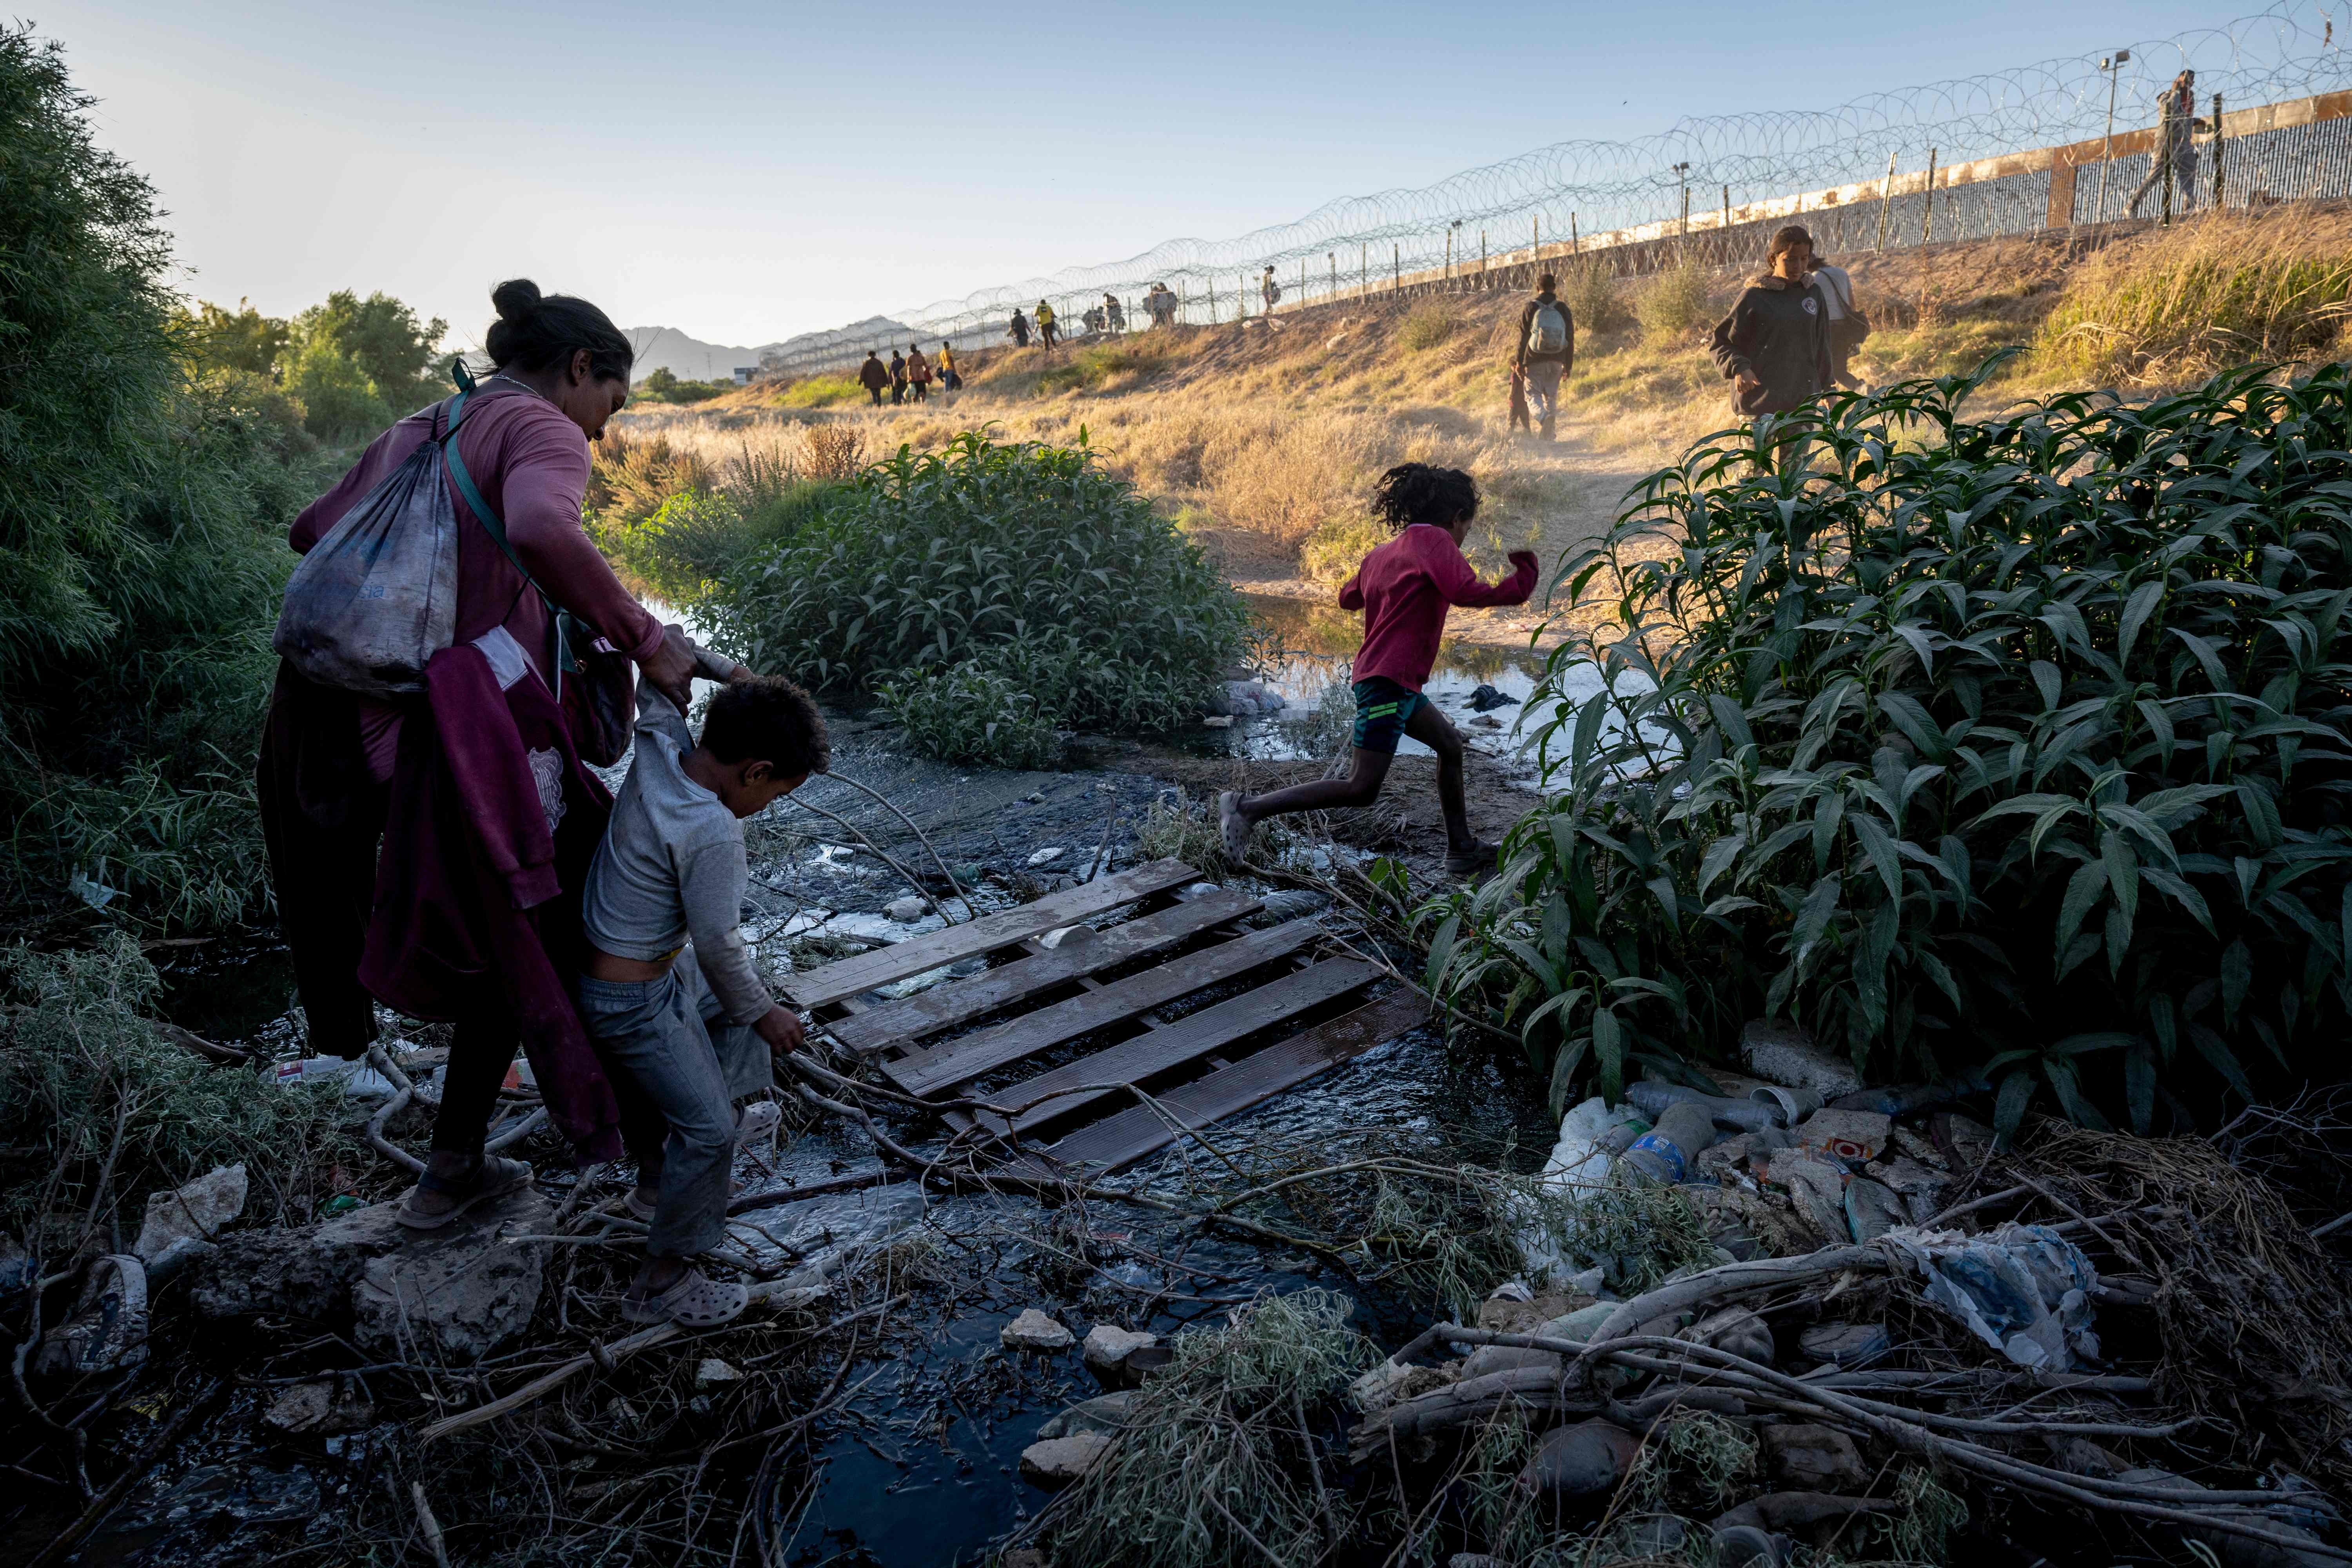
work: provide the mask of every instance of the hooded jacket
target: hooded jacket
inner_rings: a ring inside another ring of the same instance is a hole
[[[1833,384],[1833,372],[1826,328],[1826,311],[1819,290],[1811,282],[1792,284],[1775,274],[1765,274],[1752,282],[1711,335],[1712,354],[1725,379],[1735,383],[1732,397],[1734,412],[1742,416],[1783,412],[1796,407]],[[1762,384],[1754,392],[1744,392],[1735,384],[1744,371]]]
[[[870,354],[860,367],[858,377],[860,384],[870,391],[878,390],[889,384],[890,379],[889,372],[877,358]]]
[[[1538,294],[1526,304],[1520,316],[1512,363],[1519,364],[1544,362],[1556,362],[1561,364],[1563,380],[1573,371],[1575,320],[1568,305],[1558,299],[1555,292],[1546,291]],[[1557,308],[1567,324],[1566,345],[1559,353],[1540,353],[1527,349],[1538,309]]]

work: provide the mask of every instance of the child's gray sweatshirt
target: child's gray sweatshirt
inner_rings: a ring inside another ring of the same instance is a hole
[[[753,1024],[774,1005],[742,938],[740,914],[748,875],[741,825],[722,801],[685,774],[682,757],[695,743],[682,715],[649,681],[640,680],[633,762],[587,878],[583,901],[584,933],[596,949],[617,957],[657,963],[674,956],[690,941],[707,984],[735,1024]]]

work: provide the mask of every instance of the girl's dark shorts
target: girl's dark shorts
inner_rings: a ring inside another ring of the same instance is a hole
[[[1351,741],[1355,748],[1394,755],[1404,734],[1407,721],[1424,700],[1421,692],[1412,691],[1387,677],[1375,677],[1352,685],[1357,709]]]

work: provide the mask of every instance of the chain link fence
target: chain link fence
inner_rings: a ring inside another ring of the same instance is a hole
[[[1129,331],[1152,324],[1147,296],[1155,282],[1173,293],[1176,321],[1212,325],[1265,312],[1265,269],[1272,267],[1284,312],[1393,289],[1520,285],[1535,264],[1597,252],[1627,274],[1692,260],[1716,266],[1759,257],[1772,228],[1802,221],[1825,254],[2023,233],[2128,216],[2136,193],[2140,215],[2352,195],[2352,60],[2327,5],[2285,0],[2256,16],[2095,58],[2052,60],[2013,70],[1865,97],[1832,110],[1686,119],[1664,133],[1631,142],[1568,141],[1427,186],[1335,201],[1297,221],[1223,241],[1174,240],[1134,258],[983,289],[891,317],[911,339],[970,349],[1003,342],[1013,312],[1049,300],[1066,339],[1087,335],[1087,312],[1115,298]],[[902,335],[863,323],[816,335],[762,358],[762,376],[794,377],[845,369]],[[2157,159],[2157,100],[2181,70],[2193,70],[2200,130],[2165,181]]]

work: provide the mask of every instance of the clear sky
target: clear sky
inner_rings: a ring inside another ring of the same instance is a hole
[[[2167,36],[2258,8],[2258,0],[2195,6],[2175,0],[2007,0],[1883,7],[1845,0],[1412,6],[1379,0],[1035,5],[1001,14],[967,5],[502,3],[74,0],[29,14],[37,33],[62,41],[78,83],[99,97],[99,135],[157,185],[191,295],[289,314],[339,287],[391,291],[476,340],[495,280],[518,274],[599,301],[621,325],[670,324],[708,341],[748,345],[1078,264],[1121,258],[1173,236],[1224,237],[1297,216],[1334,196],[1429,181],[1554,141],[1644,135],[1691,114],[1827,107],[1856,95]]]

